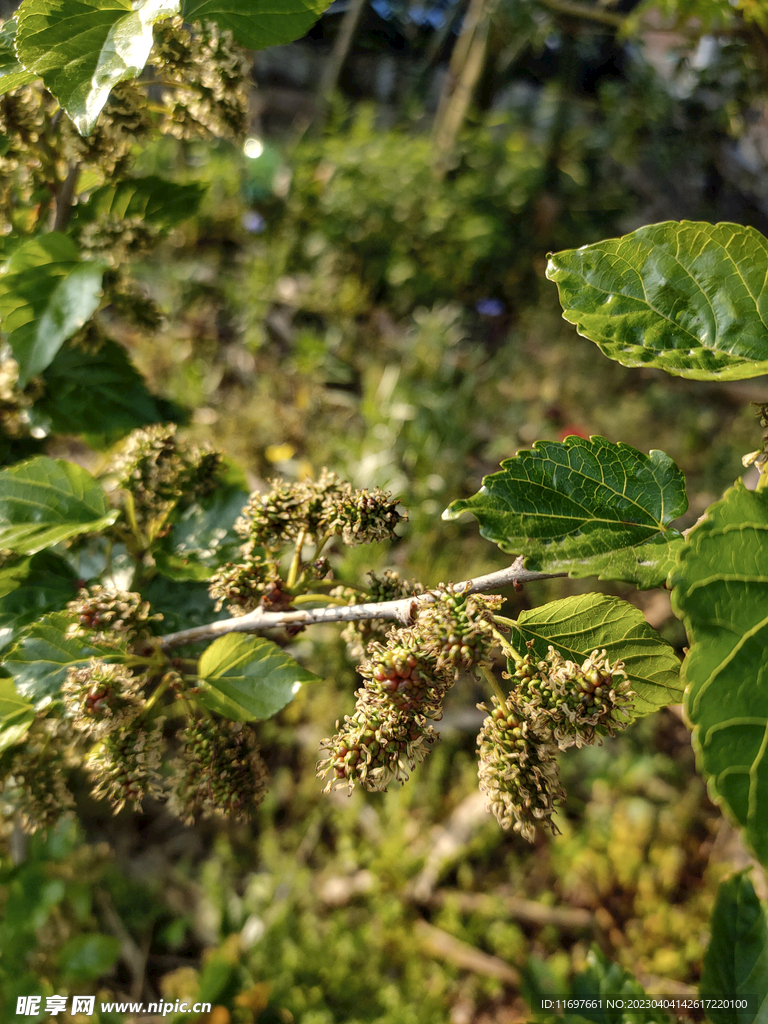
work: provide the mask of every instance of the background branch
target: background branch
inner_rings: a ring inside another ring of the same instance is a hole
[[[260,608],[243,616],[219,621],[169,634],[160,638],[160,648],[166,651],[182,645],[209,640],[234,632],[253,634],[290,626],[335,622],[359,621],[373,618],[396,621],[405,626],[412,620],[414,604],[429,603],[435,601],[435,591],[392,601],[360,603],[356,605],[336,606],[281,612],[269,612]],[[499,589],[515,584],[564,576],[568,573],[546,573],[530,571],[522,567],[524,558],[520,557],[508,568],[451,585],[454,591],[474,593]]]

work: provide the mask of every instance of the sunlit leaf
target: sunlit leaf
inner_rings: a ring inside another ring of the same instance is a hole
[[[83,225],[101,216],[109,216],[121,219],[139,217],[150,224],[169,229],[192,216],[197,212],[207,187],[199,183],[178,183],[154,176],[147,177],[127,179],[94,189],[85,202],[78,203],[73,213],[71,224],[75,233]]]
[[[28,627],[4,660],[4,667],[13,677],[18,693],[41,709],[57,698],[69,668],[83,666],[93,657],[115,660],[125,656],[125,648],[105,645],[90,638],[69,632],[72,622],[71,617],[61,612],[55,612],[44,616],[37,622]]]
[[[18,693],[12,679],[0,678],[0,752],[21,741],[28,730],[35,716],[35,712],[32,704]]]
[[[104,489],[84,468],[74,463],[40,456],[0,471],[0,547],[20,553],[33,553],[70,537],[103,529],[117,518],[118,511],[109,509]]]
[[[611,442],[601,437],[584,438],[572,436],[561,442],[542,441],[502,463],[502,470],[484,478],[481,490],[471,498],[454,501],[442,516],[451,520],[468,510],[478,519],[481,534],[511,554],[524,555],[527,569],[625,581],[647,588],[663,583],[674,562],[674,548],[683,541],[680,533],[667,527],[688,508],[683,475],[671,459],[659,450],[646,455],[625,444]]]
[[[682,686],[679,680],[680,663],[672,647],[646,621],[639,609],[616,597],[593,593],[551,602],[521,613],[517,620],[517,628],[510,633],[509,639],[521,654],[527,653],[527,641],[533,641],[533,653],[544,658],[550,645],[570,660],[580,663],[594,650],[605,649],[611,662],[622,660],[636,696],[634,703],[635,714],[642,715],[682,700]]]
[[[17,13],[17,54],[26,69],[43,78],[45,85],[68,114],[81,134],[89,135],[114,86],[121,81],[136,77],[145,67],[153,41],[153,23],[179,12],[179,0],[41,0],[24,0]]]
[[[671,578],[673,607],[684,622],[691,647],[684,661],[682,677],[686,687],[686,711],[694,728],[693,741],[700,769],[709,777],[710,795],[744,828],[746,839],[762,862],[768,865],[768,819],[764,811],[768,803],[768,681],[768,498],[764,492],[750,492],[740,480],[720,501],[709,508],[705,519],[691,532]]]
[[[596,343],[606,355],[627,366],[656,366],[673,375],[703,380],[736,380],[768,373],[768,240],[753,228],[728,223],[668,222],[643,227],[625,236],[551,255],[546,276],[557,283],[565,319],[577,326],[578,332]]]
[[[82,261],[72,239],[58,231],[26,240],[15,248],[0,274],[0,327],[7,336],[19,368],[19,385],[23,387],[50,364],[63,343],[89,319],[100,303],[104,264],[98,261]]]
[[[236,41],[252,49],[260,49],[290,42],[304,35],[329,6],[328,0],[227,0],[183,0],[182,15],[186,21],[213,20],[222,28],[231,30]]]
[[[315,681],[317,677],[306,670],[288,654],[270,640],[233,633],[215,640],[201,656],[198,670],[200,678],[207,686],[200,698],[210,707],[230,718],[242,721],[270,718],[290,702],[305,682]]]
[[[34,80],[37,76],[32,72],[26,71],[17,58],[14,46],[17,25],[15,17],[0,25],[0,94],[13,90]]]

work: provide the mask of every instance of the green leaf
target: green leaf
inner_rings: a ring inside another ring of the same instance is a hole
[[[768,797],[768,610],[768,496],[763,492],[750,492],[740,480],[721,500],[708,509],[705,519],[690,533],[673,576],[672,607],[683,620],[691,646],[683,664],[682,678],[686,686],[686,711],[693,728],[693,742],[700,768],[709,778],[710,795],[745,829],[746,838],[763,864],[768,864],[768,825],[764,811]]]
[[[90,134],[112,88],[121,81],[135,77],[144,69],[153,41],[152,25],[158,20],[179,13],[179,0],[87,0],[24,0],[17,13],[18,26],[16,48],[19,59],[27,69],[39,76],[73,121],[81,135]]]
[[[24,738],[35,716],[35,712],[31,703],[25,699],[17,692],[12,680],[5,678],[0,678],[0,753],[19,742]]]
[[[588,439],[572,436],[561,442],[538,441],[533,447],[502,463],[502,471],[484,478],[481,490],[469,499],[455,500],[443,514],[443,519],[454,519],[467,510],[478,519],[481,534],[511,554],[523,554],[526,567],[535,571],[558,572],[629,582],[645,588],[662,584],[674,562],[674,550],[682,541],[682,535],[667,525],[687,510],[684,477],[672,460],[660,450],[646,456],[631,446],[596,436]]]
[[[218,23],[221,28],[231,30],[236,41],[247,48],[260,49],[290,42],[303,36],[329,6],[329,0],[252,0],[182,0],[182,14],[185,21],[212,20]]]
[[[27,71],[18,60],[14,47],[17,25],[15,17],[0,25],[0,95],[33,81],[37,77],[34,73]]]
[[[187,579],[198,580],[209,579],[219,566],[236,558],[243,540],[233,529],[234,522],[238,519],[248,499],[248,493],[237,487],[221,487],[210,495],[195,503],[183,512],[165,540],[163,549],[154,554],[159,571],[172,579]]]
[[[96,933],[76,936],[66,942],[58,952],[58,965],[65,977],[84,981],[97,979],[109,971],[118,960],[121,948],[121,941],[111,936]]]
[[[35,403],[35,415],[46,417],[51,431],[62,434],[85,435],[94,447],[106,448],[136,428],[149,424],[161,422],[164,418],[157,399],[149,392],[141,376],[131,362],[124,348],[112,340],[105,340],[97,352],[89,352],[79,347],[65,346],[42,375],[47,389],[45,395]]]
[[[43,551],[29,557],[23,558],[11,565],[4,566],[0,571],[0,647],[6,646],[15,640],[22,628],[48,612],[63,609],[68,601],[73,600],[78,592],[77,576],[64,559],[50,551]]]
[[[73,620],[65,613],[55,612],[46,615],[28,628],[6,657],[3,665],[14,679],[18,693],[27,698],[39,709],[45,707],[57,698],[69,668],[86,664],[92,656],[111,661],[125,657],[125,647],[108,646],[89,637],[69,633]]]
[[[81,202],[75,207],[71,221],[72,229],[77,233],[84,225],[104,216],[110,216],[122,219],[139,216],[148,223],[166,228],[172,228],[195,214],[199,208],[207,186],[197,183],[181,184],[150,175],[142,178],[129,179],[102,186],[92,191],[85,202]]]
[[[0,547],[20,553],[33,553],[76,535],[101,530],[115,521],[120,512],[109,509],[104,489],[84,468],[74,463],[39,456],[0,471]]]
[[[288,654],[270,640],[233,633],[217,639],[209,646],[200,658],[198,674],[207,687],[200,699],[208,706],[234,720],[245,721],[268,718],[274,715],[293,699],[303,683],[317,680],[316,676],[303,668]]]
[[[593,945],[587,955],[587,966],[574,977],[569,996],[575,999],[600,1001],[602,1009],[595,1011],[585,1008],[577,1012],[565,1012],[563,1019],[564,1024],[576,1024],[583,1021],[589,1021],[598,1024],[662,1024],[668,1024],[670,1018],[661,1011],[649,1009],[605,1008],[605,998],[615,996],[628,1001],[642,999],[646,994],[641,984],[623,968],[609,959],[597,946]]]
[[[142,591],[142,597],[150,602],[153,610],[163,614],[163,632],[174,632],[203,625],[210,622],[230,617],[229,611],[222,610],[216,614],[206,583],[190,581],[176,581],[157,574]]]
[[[730,1009],[708,1009],[707,1018],[714,1024],[766,1024],[768,1020],[768,925],[764,909],[746,872],[739,872],[720,885],[711,923],[712,934],[704,959],[699,989],[702,996],[729,999],[748,995],[757,997],[757,1011]]]
[[[597,344],[606,355],[624,365],[658,367],[673,375],[703,380],[736,380],[768,373],[768,240],[753,228],[727,223],[667,222],[643,227],[625,236],[550,255],[547,277],[557,283],[564,318],[577,326],[578,332]]]
[[[99,261],[82,262],[72,238],[57,232],[28,239],[14,250],[0,276],[0,320],[19,366],[19,384],[23,389],[31,378],[42,371],[51,363],[62,344],[87,322],[100,303],[104,264]]]
[[[643,715],[664,706],[680,702],[683,695],[679,679],[680,663],[671,646],[647,623],[639,609],[618,598],[595,593],[555,601],[521,613],[517,620],[517,628],[510,636],[510,641],[521,654],[526,654],[528,641],[533,641],[533,652],[544,658],[549,644],[571,661],[582,662],[595,649],[605,649],[611,662],[622,660],[636,696],[634,703],[635,715]]]

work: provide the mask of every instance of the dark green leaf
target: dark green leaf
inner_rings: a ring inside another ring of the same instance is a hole
[[[120,81],[136,77],[145,66],[153,41],[152,25],[158,20],[179,13],[179,0],[73,0],[24,0],[17,13],[18,26],[16,47],[18,56],[25,67],[39,76],[73,121],[81,134],[87,135],[91,132],[112,88]]]
[[[34,707],[17,692],[12,680],[5,678],[0,678],[0,753],[23,739],[35,716]]]
[[[118,960],[121,948],[121,942],[114,937],[102,934],[89,934],[75,936],[64,944],[58,953],[58,964],[65,977],[84,981],[97,979],[109,971]]]
[[[17,24],[15,18],[11,18],[0,26],[0,94],[10,91],[28,83],[36,78],[35,74],[25,70],[18,60],[15,51],[14,46]]]
[[[20,553],[33,553],[73,536],[102,529],[114,522],[119,513],[108,508],[106,495],[102,487],[85,469],[74,463],[39,456],[0,471],[0,547]]]
[[[228,618],[230,614],[225,610],[214,612],[214,604],[209,595],[207,586],[204,582],[178,581],[158,575],[142,590],[142,597],[151,603],[153,610],[163,614],[163,632],[174,632],[202,625],[219,619]]]
[[[200,678],[207,686],[200,698],[211,708],[235,720],[247,721],[272,717],[293,699],[303,683],[314,681],[318,678],[303,668],[288,654],[270,640],[233,633],[215,640],[201,656],[198,670]]]
[[[91,192],[87,200],[78,204],[73,213],[72,226],[75,231],[98,217],[110,215],[121,219],[140,216],[148,223],[167,228],[172,228],[197,212],[207,187],[198,183],[177,183],[154,176],[124,180],[100,187]]]
[[[233,525],[247,501],[249,494],[238,487],[230,488],[222,487],[184,511],[166,539],[162,549],[154,555],[160,572],[172,579],[189,579],[198,580],[209,579],[220,565],[237,557],[243,538],[234,532]]]
[[[290,42],[304,35],[329,5],[328,0],[274,0],[268,4],[263,0],[183,0],[182,15],[186,21],[213,19],[222,28],[231,30],[236,41],[247,48],[258,49]]]
[[[85,435],[93,446],[99,448],[108,447],[134,429],[164,420],[157,400],[147,389],[141,376],[131,362],[124,348],[111,340],[106,340],[96,352],[90,352],[78,347],[64,346],[43,374],[46,390],[44,397],[35,404],[35,413],[47,417],[52,431],[62,434]]]
[[[161,574],[171,580],[178,581],[195,581],[200,582],[209,580],[214,570],[196,560],[184,558],[161,549],[153,553],[157,569]]]
[[[626,444],[610,442],[599,436],[588,439],[572,436],[561,442],[542,441],[502,463],[502,471],[484,478],[481,490],[469,499],[455,500],[443,514],[443,519],[454,519],[467,510],[477,517],[482,535],[510,553],[525,555],[525,566],[533,570],[621,580],[645,587],[662,584],[673,563],[672,548],[681,541],[681,534],[667,526],[687,509],[684,479],[679,469],[663,452],[653,451],[647,456]]]
[[[668,1024],[670,1018],[663,1012],[645,1009],[605,1008],[605,998],[613,996],[629,1001],[641,999],[646,995],[642,985],[630,974],[607,957],[597,946],[593,946],[587,955],[587,966],[574,977],[571,988],[570,997],[584,1000],[599,1000],[603,1007],[597,1013],[586,1008],[576,1013],[566,1011],[563,1024],[576,1024],[583,1021],[590,1021],[596,1024]]]
[[[753,885],[746,872],[740,872],[720,885],[711,923],[712,935],[705,955],[699,989],[702,996],[729,1000],[735,997],[751,995],[757,998],[757,1010],[748,1011],[736,1009],[709,1009],[707,1015],[712,1024],[766,1024],[768,1020],[768,925],[764,909],[755,893]]]
[[[19,383],[22,388],[36,375],[49,365],[64,342],[83,326],[100,304],[104,264],[98,261],[82,262],[72,239],[56,231],[48,234],[29,239],[14,249],[0,278],[0,322],[19,365]]]
[[[636,696],[634,703],[635,715],[641,715],[682,700],[682,687],[679,680],[680,663],[671,646],[647,623],[639,609],[616,597],[593,593],[555,601],[521,613],[517,620],[517,628],[510,636],[510,640],[521,654],[526,654],[526,642],[533,640],[533,651],[541,657],[545,657],[549,644],[572,661],[580,662],[586,659],[592,651],[605,649],[611,662],[622,660]]]
[[[6,646],[16,639],[21,629],[48,612],[63,609],[68,601],[73,600],[77,592],[77,577],[66,561],[50,551],[42,551],[30,557],[23,558],[11,565],[4,566],[0,571],[0,647]]]
[[[733,814],[762,863],[768,864],[768,830],[764,809],[768,801],[768,761],[765,754],[768,737],[768,509],[768,498],[764,492],[749,492],[740,480],[720,501],[709,508],[705,519],[690,533],[671,580],[674,586],[672,597],[674,611],[683,619],[691,648],[684,661],[682,677],[686,687],[686,711],[694,728],[693,741],[700,767],[708,777],[710,794]]]
[[[64,613],[55,612],[44,616],[36,623],[28,627],[5,659],[4,666],[14,679],[17,691],[39,708],[45,707],[57,698],[62,684],[70,667],[83,665],[93,657],[100,657],[111,661],[125,656],[125,649],[108,646],[83,636],[70,634],[72,619]]]
[[[578,332],[596,343],[606,355],[626,366],[654,366],[674,375],[704,380],[736,380],[768,373],[768,240],[753,228],[728,223],[668,222],[643,227],[625,236],[551,255],[546,276],[557,283],[564,318],[577,326]]]

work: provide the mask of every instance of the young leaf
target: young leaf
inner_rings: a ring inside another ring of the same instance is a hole
[[[764,1024],[768,1019],[768,925],[764,909],[755,893],[753,885],[746,872],[739,872],[720,885],[711,923],[711,939],[705,955],[699,989],[702,995],[709,998],[730,1000],[741,995],[757,997],[756,1011],[747,1012],[742,1009],[708,1009],[707,1018],[714,1024]]]
[[[20,553],[33,553],[77,535],[103,529],[115,521],[120,512],[108,508],[106,495],[102,487],[85,469],[74,463],[40,456],[0,471],[0,547]]]
[[[0,647],[6,646],[15,640],[22,628],[48,612],[63,609],[67,602],[75,598],[78,589],[76,575],[64,559],[50,551],[43,551],[5,566],[0,571]]]
[[[668,222],[643,227],[625,236],[550,255],[547,277],[557,283],[565,320],[576,325],[579,333],[597,344],[606,355],[624,365],[658,367],[673,375],[703,380],[736,380],[768,373],[768,240],[753,228],[728,223]]]
[[[329,5],[329,0],[278,0],[269,4],[259,0],[182,0],[182,14],[185,21],[212,20],[218,23],[221,28],[231,30],[236,41],[242,45],[252,49],[261,49],[290,42],[304,35]]]
[[[35,716],[35,712],[31,703],[19,695],[11,679],[0,678],[0,753],[9,747],[21,741],[28,730]]]
[[[688,508],[683,475],[670,458],[659,450],[645,455],[630,446],[597,436],[588,439],[572,436],[561,443],[542,441],[502,463],[502,471],[484,478],[481,490],[471,498],[454,501],[442,516],[453,520],[466,510],[477,516],[481,534],[511,554],[523,554],[527,569],[626,581],[646,589],[663,583],[674,562],[674,549],[683,541],[680,533],[667,526]]]
[[[521,613],[517,620],[517,626],[508,639],[522,655],[527,653],[527,641],[533,641],[533,653],[544,658],[550,645],[570,660],[580,663],[595,649],[605,649],[611,662],[622,660],[636,696],[634,700],[634,715],[642,715],[682,700],[682,687],[679,681],[680,663],[672,648],[646,621],[639,609],[616,597],[594,593],[558,600]]]
[[[90,638],[69,633],[72,622],[70,617],[60,612],[55,612],[44,616],[27,629],[5,658],[4,666],[14,679],[18,693],[27,698],[39,709],[46,706],[57,698],[69,668],[85,664],[93,657],[99,657],[109,661],[125,656],[125,648],[95,642]]]
[[[268,718],[274,715],[293,699],[303,683],[314,681],[318,678],[303,668],[289,655],[268,639],[231,633],[218,639],[209,646],[200,658],[198,672],[206,688],[200,699],[212,709],[234,720],[245,721]]]
[[[199,183],[176,183],[152,175],[141,178],[124,180],[100,187],[91,192],[87,200],[78,204],[73,213],[71,224],[76,233],[79,228],[100,216],[109,215],[120,218],[141,216],[147,223],[168,228],[172,228],[197,212],[207,187]]]
[[[112,88],[121,81],[135,77],[144,69],[153,41],[152,25],[158,20],[178,13],[180,0],[75,0],[24,0],[17,13],[18,24],[16,46],[18,57],[26,69],[43,78],[45,85],[68,114],[82,135],[90,134]]]
[[[569,995],[572,999],[584,1001],[583,1008],[573,1011],[566,1010],[563,1018],[564,1024],[579,1024],[585,1020],[599,1024],[669,1024],[670,1019],[665,1013],[651,1009],[608,1008],[604,1001],[606,997],[616,996],[628,1002],[642,1000],[646,993],[641,984],[618,964],[611,960],[594,944],[587,954],[587,966],[574,977]],[[595,1010],[590,1008],[590,1004],[600,1008]]]
[[[47,417],[51,431],[66,434],[85,435],[93,446],[99,448],[108,447],[135,428],[163,421],[163,414],[157,399],[148,390],[143,379],[131,362],[124,348],[108,338],[95,353],[77,347],[67,346],[60,351],[43,375],[46,388],[45,395],[35,403],[35,416]]]
[[[49,366],[62,344],[87,322],[100,303],[104,263],[97,261],[82,262],[72,238],[57,232],[47,234],[29,239],[14,249],[0,278],[0,320],[19,366],[19,384],[23,389],[31,378]]]
[[[686,686],[686,712],[694,728],[693,741],[701,770],[709,777],[710,796],[723,805],[745,830],[746,838],[763,864],[768,864],[768,829],[763,811],[768,799],[768,760],[765,755],[768,735],[768,498],[764,491],[750,492],[740,480],[720,501],[710,507],[704,520],[689,534],[677,568],[671,576],[673,608],[684,621],[691,648],[683,663],[682,678]]]
[[[17,25],[15,17],[0,25],[0,94],[13,90],[32,81],[36,78],[35,74],[25,70],[18,60],[14,47]]]

